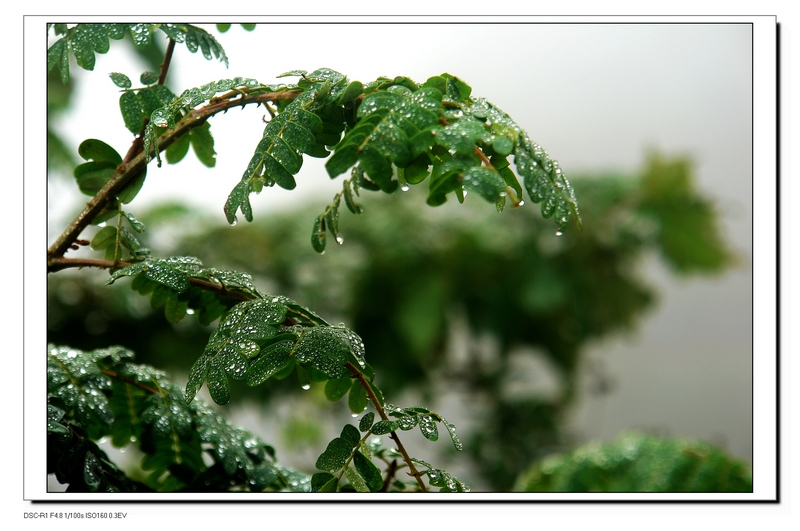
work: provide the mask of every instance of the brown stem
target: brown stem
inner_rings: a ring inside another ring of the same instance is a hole
[[[175,41],[170,38],[165,52],[165,56],[160,68],[159,78],[158,79],[157,84],[164,85],[165,83],[171,60],[175,46]]]
[[[123,268],[133,264],[128,262],[83,258],[68,258],[59,257],[48,260],[48,271],[49,273],[71,268],[95,267],[101,269]],[[217,294],[235,301],[246,301],[252,298],[240,293],[231,291],[221,285],[202,279],[189,277],[189,282],[193,285],[203,289],[216,292]]]
[[[358,368],[348,361],[346,367],[366,391],[368,398],[372,401],[375,408],[378,412],[382,420],[389,420],[383,408],[365,376]],[[409,475],[415,478],[420,487],[423,492],[428,492],[425,486],[420,473],[415,467],[413,462],[401,442],[395,431],[391,431],[390,437],[396,443],[398,451],[402,454],[404,460],[410,470]]]
[[[136,155],[120,164],[115,173],[97,194],[89,201],[84,209],[68,226],[48,250],[48,262],[54,258],[62,257],[76,239],[96,215],[123,189],[126,184],[146,169],[147,160],[142,150]],[[208,119],[216,114],[237,106],[242,106],[254,103],[272,102],[284,99],[294,99],[300,91],[283,91],[279,92],[256,93],[244,95],[240,98],[234,98],[241,94],[234,92],[228,94],[229,99],[222,98],[201,108],[193,110],[177,123],[173,129],[168,130],[158,138],[157,149],[163,151],[184,135],[205,123]]]
[[[153,394],[161,394],[159,390],[137,381],[135,379],[119,375],[119,374],[113,371],[106,369],[101,369],[100,372],[111,378],[133,385]]]
[[[392,460],[387,469],[386,474],[381,491],[384,492],[388,492],[392,481],[393,480],[398,469],[396,460]]]

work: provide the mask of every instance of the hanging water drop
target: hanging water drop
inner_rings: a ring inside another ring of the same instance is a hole
[[[337,235],[335,239],[336,239],[337,244],[341,245],[342,243],[343,245],[343,238],[341,235]]]
[[[563,235],[563,231],[559,229],[560,230],[557,230],[555,234],[557,235],[555,236],[561,236]]]
[[[232,226],[236,226],[238,222],[238,220],[234,215],[234,217],[230,224]]]
[[[409,185],[407,183],[403,183],[401,186],[401,191],[406,192],[410,189]]]
[[[307,391],[311,388],[310,384],[305,384],[300,387],[304,390]]]

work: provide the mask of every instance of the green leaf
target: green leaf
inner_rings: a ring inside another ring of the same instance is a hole
[[[118,228],[115,226],[106,226],[101,229],[94,237],[91,242],[91,248],[96,251],[100,251],[116,244],[117,234]]]
[[[165,150],[165,158],[168,164],[175,164],[181,161],[187,155],[190,145],[190,135],[182,135],[172,144]]]
[[[207,378],[212,357],[208,356],[202,356],[197,359],[190,370],[189,377],[185,392],[187,402],[191,402]]]
[[[126,184],[116,197],[124,204],[130,203],[138,194],[144,183],[147,172],[146,167],[142,172],[135,177]]]
[[[60,63],[63,54],[66,49],[66,44],[67,40],[63,38],[59,39],[48,48],[47,57],[47,72],[51,71],[54,67]],[[63,83],[67,85],[67,82]]]
[[[135,135],[141,132],[144,122],[144,114],[139,99],[135,93],[131,91],[127,91],[120,94],[119,105],[120,109],[126,128]]]
[[[351,444],[351,448],[355,447],[359,444],[360,440],[360,435],[359,431],[354,425],[346,424],[343,428],[340,437],[346,441]]]
[[[492,143],[492,148],[498,155],[502,156],[506,156],[512,153],[514,146],[514,142],[510,139],[504,136],[497,136]]]
[[[326,244],[326,223],[324,217],[320,215],[315,219],[311,239],[312,246],[316,252],[321,254],[324,253]]]
[[[206,122],[201,126],[194,129],[190,132],[189,137],[194,152],[200,162],[207,167],[211,168],[215,166],[216,160],[216,152],[214,146],[214,140],[210,131],[210,123]]]
[[[331,205],[330,205],[325,216],[325,223],[326,227],[334,238],[337,243],[341,245],[343,242],[343,238],[339,230],[338,225],[339,213],[338,209],[340,200],[338,199]]]
[[[158,72],[146,71],[140,75],[140,83],[144,85],[152,85],[158,82],[159,76]]]
[[[327,472],[320,472],[312,475],[311,482],[311,488],[312,492],[335,492],[338,485],[338,478]]]
[[[350,351],[350,347],[343,340],[339,331],[332,327],[316,327],[306,329],[295,346],[294,354],[299,362],[311,366],[328,375],[329,378],[340,378],[348,374],[344,366],[347,361],[347,355]]]
[[[344,471],[346,477],[351,487],[357,492],[361,492],[363,493],[370,492],[369,488],[364,480],[352,466],[347,466]]]
[[[462,177],[462,181],[464,188],[470,191],[474,191],[488,201],[495,202],[501,197],[505,195],[506,184],[502,177],[496,172],[484,167],[473,167],[466,170]]]
[[[383,485],[382,475],[379,469],[373,464],[371,460],[364,456],[360,451],[357,450],[353,452],[353,464],[358,473],[364,480],[369,488],[370,491],[375,492],[380,491]]]
[[[224,210],[228,223],[232,225],[236,225],[236,211],[240,209],[248,222],[253,220],[252,209],[249,200],[250,187],[247,182],[243,181],[236,185],[229,195],[225,205]]]
[[[438,440],[438,431],[436,423],[430,415],[421,414],[423,415],[419,415],[419,425],[421,433],[428,439],[432,441]]]
[[[367,406],[367,394],[365,390],[358,380],[354,380],[352,384],[348,399],[348,406],[351,412],[357,414],[363,413]]]
[[[121,88],[126,89],[131,88],[132,84],[131,79],[126,75],[121,73],[113,72],[109,74],[109,75],[113,83],[117,86]]]
[[[88,161],[93,160],[98,163],[106,163],[115,167],[122,163],[122,158],[113,147],[100,140],[94,139],[87,139],[82,142],[78,148],[78,152],[81,157]]]
[[[128,212],[123,212],[124,216],[128,221],[133,229],[137,232],[141,233],[145,231],[145,227],[143,223],[137,219],[134,215]],[[116,210],[112,212],[116,215]]]
[[[339,98],[339,104],[345,106],[354,102],[358,96],[360,96],[363,92],[363,84],[358,81],[354,81],[349,83]]]
[[[75,177],[80,191],[86,195],[93,196],[97,194],[116,172],[116,166],[105,163],[87,162],[76,167],[73,173]]]
[[[186,275],[176,270],[175,268],[161,262],[151,262],[146,265],[142,272],[146,277],[180,293],[189,289],[190,283]]]
[[[456,433],[456,427],[452,424],[443,419],[442,418],[442,422],[446,428],[451,438],[453,444],[455,448],[459,452],[463,450],[463,445]]]
[[[466,116],[438,131],[436,135],[436,143],[448,149],[454,150],[458,153],[464,155],[469,155],[473,153],[476,147],[479,142],[485,142],[491,140],[491,135],[484,123]]]
[[[352,381],[349,375],[345,375],[340,378],[333,379],[329,379],[326,383],[324,390],[326,398],[331,401],[337,401],[346,395],[350,389],[352,384]]]
[[[69,84],[70,74],[69,48],[65,42],[61,49],[61,57],[59,62],[60,74],[61,83],[65,85]],[[63,39],[59,41],[60,43]]]
[[[339,470],[344,466],[346,462],[350,457],[353,447],[350,443],[341,438],[336,437],[328,444],[326,449],[319,457],[316,462],[316,468],[323,471],[332,472]]]
[[[369,412],[364,415],[361,419],[359,423],[359,430],[362,432],[368,432],[373,425],[374,419],[374,412]]]
[[[264,348],[260,356],[249,368],[246,381],[248,386],[255,386],[261,384],[287,366],[291,360],[290,355],[293,341],[282,341]]]
[[[372,433],[376,435],[383,435],[389,433],[398,429],[399,425],[397,422],[388,420],[382,420],[375,423],[372,427]]]
[[[353,196],[352,185],[351,181],[347,180],[349,181],[345,181],[344,188],[344,195],[345,203],[348,209],[351,213],[355,214],[359,214],[363,213],[363,209],[355,200]]]
[[[224,370],[219,364],[217,358],[213,358],[209,365],[207,375],[207,385],[210,394],[215,403],[222,405],[227,404],[230,400],[230,387]]]
[[[174,324],[180,322],[186,315],[188,307],[187,301],[181,301],[178,296],[178,293],[174,292],[167,300],[165,306],[165,316],[167,321]]]

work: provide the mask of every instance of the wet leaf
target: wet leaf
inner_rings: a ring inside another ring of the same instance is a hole
[[[336,492],[338,484],[338,478],[327,472],[314,473],[311,479],[311,488],[312,492]]]
[[[131,88],[132,84],[131,79],[126,75],[121,73],[115,72],[109,73],[109,75],[113,83],[118,87],[125,89]]]
[[[121,94],[119,100],[119,105],[125,126],[129,131],[135,135],[141,131],[144,123],[144,114],[139,99],[133,91],[126,91]]]
[[[372,433],[376,435],[382,435],[387,434],[398,429],[399,425],[397,422],[388,420],[382,420],[375,423],[372,427]]]
[[[368,432],[373,425],[374,419],[374,412],[369,412],[364,415],[361,419],[359,423],[359,430],[362,432]]]
[[[326,383],[324,390],[326,398],[331,401],[337,401],[346,395],[350,389],[352,384],[352,379],[346,375],[342,377],[334,379],[329,379]]]
[[[321,454],[316,462],[316,468],[323,471],[333,472],[341,469],[349,458],[352,452],[353,446],[343,439],[337,437],[328,444],[326,450]]]
[[[110,246],[115,245],[117,237],[118,228],[115,226],[106,226],[101,229],[94,237],[91,242],[91,248],[96,251],[104,250]]]
[[[430,415],[419,415],[419,425],[421,433],[428,439],[432,441],[438,440],[438,429],[435,422]]]
[[[361,385],[358,380],[354,380],[350,392],[348,399],[348,407],[352,413],[360,414],[367,408],[367,397],[366,390]]]
[[[360,451],[356,450],[353,454],[353,464],[356,470],[364,480],[370,491],[375,492],[380,491],[383,483],[382,479],[382,475],[379,469],[373,464],[371,460],[364,456]]]

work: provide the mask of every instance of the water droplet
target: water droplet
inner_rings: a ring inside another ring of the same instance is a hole
[[[403,183],[401,186],[401,189],[403,192],[407,192],[410,188],[408,184],[407,183]]]
[[[343,244],[343,237],[339,235],[340,236],[336,236],[336,241],[339,245]]]
[[[556,236],[561,236],[563,235],[563,231],[559,229],[559,230],[556,231]]]
[[[359,416],[359,413],[353,413],[352,412],[351,417],[355,418]]]
[[[311,388],[310,384],[305,384],[301,386],[302,389],[307,391],[308,390]]]
[[[238,222],[238,220],[235,216],[233,220],[230,224],[232,226],[236,226]]]
[[[195,313],[194,309],[188,308],[186,311],[187,314],[189,315],[193,315]]]

